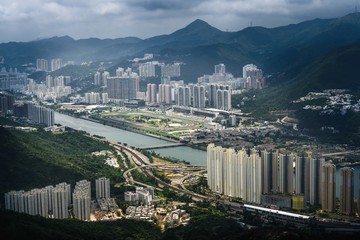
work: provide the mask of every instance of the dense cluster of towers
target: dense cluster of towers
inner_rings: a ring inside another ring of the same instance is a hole
[[[323,158],[312,157],[301,155],[283,153],[276,151],[259,150],[255,148],[249,150],[244,148],[236,151],[232,148],[224,148],[210,143],[207,148],[207,157],[208,185],[211,190],[217,193],[233,197],[240,198],[247,202],[261,204],[261,196],[264,194],[277,194],[300,195],[304,196],[304,203],[308,203],[311,205],[321,205],[323,211],[334,212],[336,203],[336,166],[330,162],[326,162]],[[351,214],[354,212],[354,169],[347,167],[341,169],[341,181],[340,210],[342,213]]]
[[[71,206],[73,210],[74,218],[81,220],[90,220],[91,206],[91,183],[86,180],[80,180],[76,184],[73,192],[71,196],[71,188],[70,184],[64,183],[57,184],[55,187],[51,185],[40,189],[36,188],[26,192],[24,190],[16,191],[11,191],[5,194],[5,209],[32,215],[39,215],[48,218],[62,219],[67,218],[71,215]],[[103,177],[96,180],[96,199],[110,199],[110,182],[108,178]]]

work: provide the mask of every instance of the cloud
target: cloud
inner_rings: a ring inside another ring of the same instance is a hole
[[[178,0],[127,0],[128,4],[133,6],[136,7],[140,7],[150,11],[157,10],[174,10],[189,9],[197,5],[202,2],[205,2],[205,0],[194,0],[190,1]]]
[[[113,2],[107,2],[105,3],[99,3],[96,8],[95,11],[95,13],[102,15],[116,14],[120,14],[123,10],[124,12],[124,8],[121,4]]]
[[[255,25],[270,27],[285,25],[315,18],[332,18],[342,16],[352,11],[357,1],[319,0],[194,0],[190,1],[186,0],[75,0],[11,0],[0,0],[0,42],[13,41],[26,41],[45,36],[62,35],[69,35],[76,38],[98,37],[103,38],[110,38],[130,36],[137,36],[143,38],[161,34],[168,34],[188,24],[195,19],[199,18],[222,30],[239,30],[247,26],[252,22]]]

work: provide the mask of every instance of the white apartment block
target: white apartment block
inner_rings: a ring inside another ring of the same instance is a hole
[[[191,106],[191,90],[189,86],[179,86],[177,89],[177,98],[176,104],[179,106],[184,106],[188,107]]]
[[[193,89],[193,102],[192,106],[195,108],[205,108],[205,86],[199,85],[195,85]]]
[[[159,100],[160,103],[171,104],[172,102],[172,89],[171,85],[167,84],[159,84],[159,88],[158,92]]]
[[[105,198],[110,198],[110,182],[109,178],[101,177],[103,178],[96,179],[95,183],[96,185],[96,199]]]
[[[100,94],[98,93],[91,92],[89,93],[85,93],[85,102],[89,104],[100,104]]]
[[[208,186],[212,191],[229,196],[240,198],[248,202],[260,203],[261,199],[261,195],[262,177],[261,173],[262,169],[262,160],[254,149],[248,156],[245,149],[236,152],[234,149],[228,149],[217,146],[213,144],[209,144],[207,150],[207,155]]]
[[[94,75],[94,84],[97,86],[101,86],[102,82],[101,74],[98,70]]]
[[[143,63],[139,65],[139,76],[142,77],[155,77],[155,66],[157,65],[152,62],[145,62],[147,63]]]
[[[180,77],[180,63],[175,63],[173,64],[162,65],[161,67],[161,76],[176,77]]]
[[[80,220],[90,220],[91,202],[91,184],[89,181],[85,180],[81,180],[76,183],[73,195],[73,209],[74,217]]]
[[[157,101],[157,95],[156,86],[157,88],[156,84],[152,84],[151,83],[147,84],[146,98],[146,102],[150,104],[156,103]]]
[[[33,103],[27,103],[28,105],[28,119],[36,123],[40,124],[44,124],[47,126],[53,126],[54,124],[54,111],[50,109],[48,109],[44,107],[39,106]]]
[[[50,69],[51,71],[55,71],[63,67],[62,60],[58,58],[59,59],[52,59],[50,63]]]
[[[102,103],[105,104],[107,104],[109,101],[108,97],[108,93],[102,93],[102,97],[101,100],[102,98]]]

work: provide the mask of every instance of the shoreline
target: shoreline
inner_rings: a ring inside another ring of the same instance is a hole
[[[112,121],[108,119],[105,119],[99,120],[87,117],[83,117],[83,116],[78,118],[97,123],[112,127],[113,127],[131,132],[132,132],[155,138],[166,141],[174,143],[180,143],[180,141],[173,139],[149,133],[139,130],[135,128],[130,127],[124,123],[122,122],[117,122],[114,120]],[[186,144],[186,146],[190,146],[188,145]]]
[[[108,120],[110,119],[102,119],[103,121],[97,119],[81,116],[83,117],[78,117],[78,118],[92,122],[93,122],[120,129],[131,132],[137,133],[146,136],[151,137],[170,142],[175,143],[180,143],[180,141],[178,140],[173,139],[161,136],[160,136],[142,131],[135,128],[130,127],[124,122],[116,122],[115,120],[111,121]],[[207,152],[206,151],[202,146],[198,147],[198,144],[194,144],[184,143],[184,146],[193,148],[194,149]]]
[[[341,164],[335,165],[338,167],[342,167],[340,168],[345,167],[353,167],[360,166],[360,162],[353,162],[355,163]]]

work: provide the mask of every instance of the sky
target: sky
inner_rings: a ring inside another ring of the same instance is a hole
[[[142,39],[163,34],[169,34],[187,25],[197,19],[202,19],[218,29],[225,31],[238,31],[251,25],[256,26],[273,27],[286,25],[316,18],[337,18],[355,11],[355,6],[359,4],[360,0],[115,0],[7,0],[0,0],[0,42],[19,41],[29,41],[42,38],[67,35],[77,39],[93,37],[102,38],[114,38],[134,36]]]

